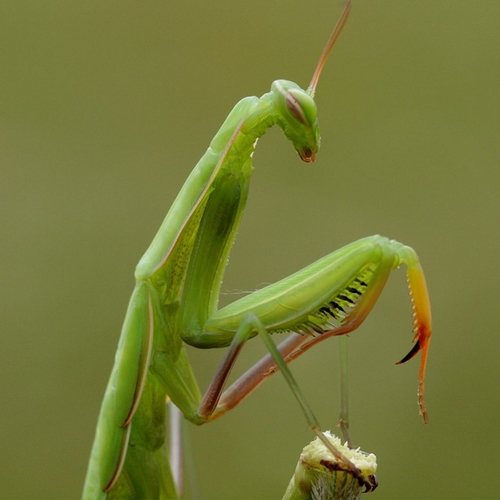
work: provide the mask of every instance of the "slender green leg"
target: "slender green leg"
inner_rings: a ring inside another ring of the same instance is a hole
[[[296,381],[288,367],[278,348],[256,315],[248,312],[236,333],[224,359],[218,369],[203,398],[198,411],[198,424],[210,420],[216,409],[229,374],[245,342],[256,332],[260,335],[277,367],[283,374],[292,392],[299,404],[311,429],[339,461],[343,462],[353,476],[365,487],[366,491],[372,491],[376,486],[368,480],[354,464],[338,451],[324,435],[320,428],[319,423]]]
[[[269,333],[260,326],[260,333],[265,343],[279,368],[282,372],[288,384],[302,409],[308,423],[311,429],[325,445],[335,458],[346,465],[351,473],[361,484],[365,486],[365,491],[372,491],[377,485],[369,481],[354,464],[335,448],[322,432],[318,421],[313,413],[311,408],[307,402],[286,363],[272,339]]]

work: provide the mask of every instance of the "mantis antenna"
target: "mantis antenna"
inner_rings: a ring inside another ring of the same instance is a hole
[[[314,97],[315,92],[321,73],[331,51],[342,31],[347,21],[351,8],[352,1],[349,0],[346,5],[338,21],[325,46],[315,69],[310,83],[308,87],[308,92],[311,97]]]

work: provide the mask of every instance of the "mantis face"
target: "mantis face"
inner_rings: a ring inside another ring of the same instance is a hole
[[[308,92],[302,89],[296,84],[290,81],[284,80],[277,80],[272,83],[271,90],[273,102],[277,116],[277,122],[284,132],[287,138],[291,141],[302,160],[306,162],[310,162],[315,160],[315,155],[319,148],[320,137],[317,116],[317,107],[315,101]]]

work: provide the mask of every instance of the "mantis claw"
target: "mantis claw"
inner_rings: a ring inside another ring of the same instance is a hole
[[[407,355],[405,356],[398,362],[395,364],[402,364],[408,361],[414,357],[421,349],[420,341],[418,339],[415,344]]]

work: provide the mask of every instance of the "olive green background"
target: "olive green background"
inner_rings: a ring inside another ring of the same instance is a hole
[[[100,403],[110,370],[133,280],[134,266],[148,245],[183,182],[235,102],[243,96],[265,93],[274,78],[287,78],[307,86],[318,56],[344,4],[338,1],[261,0],[249,2],[85,1],[4,1],[0,2],[0,263],[2,332],[0,338],[0,498],[77,498],[80,494]],[[357,445],[378,455],[380,488],[369,499],[498,498],[499,401],[499,332],[500,2],[496,0],[355,0],[351,18],[324,72],[317,93],[323,143],[315,165],[304,165],[278,130],[271,130],[258,144],[249,203],[223,286],[222,302],[287,275],[340,246],[376,232],[413,246],[421,257],[432,298],[434,325],[427,375],[428,426],[420,421],[416,402],[418,359],[400,367],[393,364],[411,348],[411,310],[403,271],[394,272],[381,299],[366,323],[350,337],[351,430]],[[302,447],[313,437],[281,376],[275,376],[223,419],[191,431],[201,490],[205,499],[276,499],[284,492]],[[337,342],[332,339],[291,366],[324,428],[335,428],[338,409]],[[201,387],[205,387],[223,352],[189,350]],[[238,374],[266,351],[256,339],[244,350]]]

